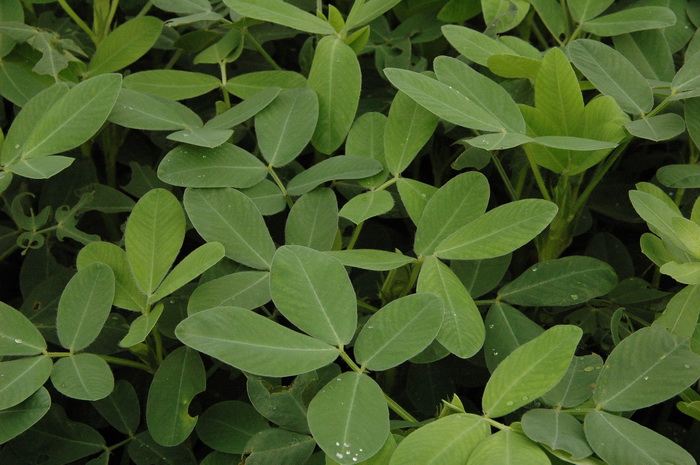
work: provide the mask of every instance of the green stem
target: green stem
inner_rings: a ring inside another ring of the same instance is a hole
[[[172,69],[179,59],[183,53],[185,51],[182,49],[177,49],[171,58],[165,66],[164,69]]]
[[[66,13],[70,16],[73,20],[88,36],[94,44],[98,44],[98,39],[94,32],[87,25],[68,4],[66,0],[58,0],[58,2]]]
[[[364,309],[368,310],[373,313],[375,313],[380,310],[379,309],[375,307],[360,300],[357,300],[357,306]]]
[[[136,17],[140,17],[144,16],[148,13],[152,6],[152,1],[149,0],[144,6],[137,14]]]
[[[352,235],[346,248],[346,250],[352,250],[354,247],[357,241],[364,224],[364,222],[359,222],[356,226],[353,231]]]
[[[156,358],[159,365],[164,361],[164,355],[162,338],[158,329],[157,326],[153,328],[152,333],[155,343],[155,348]]]
[[[389,407],[400,417],[404,420],[415,423],[419,421],[408,412],[389,396],[386,394],[384,394],[386,400]]]
[[[243,31],[244,36],[248,39],[253,46],[270,65],[276,70],[283,70],[268,53],[264,49],[259,43],[249,32],[245,27]]]
[[[511,430],[510,426],[508,426],[504,424],[494,420],[486,416],[481,417],[491,425],[501,430]]]
[[[2,253],[1,255],[0,253],[0,261],[4,260],[13,253],[20,248],[19,247],[16,243],[13,243],[13,245]]]
[[[504,183],[509,195],[513,201],[519,200],[519,197],[510,180],[503,166],[500,161],[495,155],[492,151],[489,152],[498,172]]]
[[[395,176],[395,177],[390,179],[380,186],[373,190],[378,191],[384,190],[386,189],[397,182],[399,180],[399,176]]]
[[[480,305],[491,305],[496,303],[500,300],[496,299],[487,299],[485,300],[474,300],[474,302],[477,306]]]
[[[614,164],[632,140],[629,136],[627,139],[623,140],[603,164],[599,165],[599,169],[597,169],[593,177],[576,201],[572,210],[573,214],[576,214],[586,203],[589,197],[595,188]]]
[[[338,347],[341,357],[346,363],[354,372],[362,374],[364,371],[364,369],[358,366],[352,359],[344,350],[343,346],[342,345]]]
[[[134,438],[135,437],[130,435],[129,437],[111,446],[105,448],[106,451],[110,452],[131,442]]]
[[[126,359],[115,357],[103,355],[97,355],[102,359],[111,364],[126,366],[139,369],[147,372],[153,374],[153,370],[149,367],[146,364]]]
[[[285,187],[281,180],[276,173],[271,163],[267,167],[268,171],[276,184],[284,196],[287,203],[290,208],[293,207],[294,204]]]
[[[72,355],[74,355],[70,352],[43,352],[43,355],[54,358],[61,358],[68,357]]]
[[[227,75],[226,64],[223,60],[219,62],[220,73],[221,75],[221,88],[223,96],[224,101],[226,108],[231,108],[231,106],[229,94],[225,86],[227,82]]]
[[[119,0],[112,0],[111,7],[108,16],[106,24],[106,29],[104,30],[108,31],[110,26],[114,19],[119,4]],[[107,33],[105,36],[106,37]]]
[[[412,264],[412,269],[410,277],[408,282],[401,293],[400,293],[399,297],[404,297],[410,292],[417,280],[422,266],[423,261],[422,257]]]
[[[527,158],[534,175],[536,181],[539,189],[544,199],[550,201],[552,200],[544,182],[544,180],[538,166],[533,159],[528,153]]]

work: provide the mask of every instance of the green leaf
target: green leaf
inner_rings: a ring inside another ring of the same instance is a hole
[[[262,376],[291,376],[310,371],[330,364],[338,355],[337,349],[318,340],[296,332],[245,309],[234,307],[219,307],[195,313],[181,322],[176,329],[175,334],[182,342],[192,348],[245,371]]]
[[[673,188],[693,188],[700,187],[700,165],[690,164],[669,164],[658,169],[656,175],[658,180],[662,185]]]
[[[133,460],[136,465],[168,465],[172,464],[185,465],[196,465],[197,461],[194,456],[190,448],[185,444],[174,447],[166,447],[159,444],[152,438],[148,430],[146,430],[136,435],[129,444],[127,449],[129,457]]]
[[[672,10],[664,7],[649,6],[647,7],[639,7],[627,8],[586,22],[582,24],[582,30],[600,36],[614,36],[643,30],[654,29],[661,29],[669,26],[673,26],[676,22],[676,17]]]
[[[384,148],[385,131],[387,120],[386,116],[377,112],[367,112],[355,120],[348,134],[345,146],[345,153],[350,155],[363,156],[374,159],[385,165],[386,163]],[[359,184],[366,188],[378,187],[385,181],[388,176],[388,172],[385,167],[381,172],[367,179],[360,180]]]
[[[661,465],[665,464],[684,465],[692,465],[696,463],[692,456],[681,447],[669,439],[628,419],[600,411],[594,411],[587,414],[584,421],[584,428],[587,440],[597,455],[610,465],[624,465],[632,463],[640,465]]]
[[[128,332],[119,342],[119,346],[122,347],[129,348],[144,341],[154,328],[161,316],[165,307],[162,303],[157,305],[148,313],[143,314],[139,316],[131,322]]]
[[[537,398],[556,385],[566,372],[582,334],[582,329],[569,325],[559,325],[551,328],[515,350],[497,367],[486,385],[481,405],[486,416],[499,417],[511,412]]]
[[[163,24],[160,19],[150,16],[142,16],[128,20],[112,31],[98,46],[88,66],[87,74],[90,76],[117,71],[131,64],[147,53],[155,43],[161,33]]]
[[[195,189],[189,188],[185,191],[184,200],[184,205],[190,220],[199,234],[208,242],[218,241],[224,246],[227,257],[256,269],[268,269],[271,263],[275,248],[261,214],[253,202],[247,196],[236,190],[228,188],[218,189]]]
[[[629,192],[629,198],[634,208],[641,218],[646,221],[652,231],[661,235],[665,238],[669,238],[682,249],[682,245],[675,237],[675,232],[672,225],[672,218],[681,216],[679,212],[667,205],[664,201],[649,193],[638,190]]]
[[[685,122],[681,116],[673,113],[669,113],[645,118],[641,118],[625,124],[625,128],[634,136],[644,139],[651,140],[656,142],[671,139],[679,135],[685,131]]]
[[[483,66],[487,66],[488,59],[493,55],[515,55],[514,51],[507,46],[491,37],[470,28],[449,24],[451,25],[443,25],[441,29],[446,40],[462,55],[472,61]]]
[[[51,358],[44,356],[37,356],[33,357],[26,357],[8,361],[0,362],[0,406],[0,411],[16,406],[27,399],[43,385],[49,377],[52,370],[52,365]]]
[[[276,184],[268,179],[264,179],[250,188],[241,189],[241,192],[251,199],[259,210],[261,214],[267,216],[276,214],[282,212],[287,206],[284,195]]]
[[[486,421],[478,416],[471,414],[453,414],[420,427],[399,443],[388,465],[464,465],[476,446],[490,435],[490,428]]]
[[[532,442],[524,435],[512,430],[501,430],[487,438],[478,445],[470,456],[467,465],[491,464],[508,465],[549,465],[551,462],[545,453],[539,446]]]
[[[675,337],[663,328],[651,327],[641,329],[626,338],[616,346],[608,358],[597,380],[594,397],[598,404],[609,411],[623,411],[634,410],[656,404],[674,396],[696,381],[700,375],[700,356],[691,351],[688,340]]]
[[[126,253],[122,248],[110,243],[97,241],[89,244],[79,251],[76,262],[78,270],[82,270],[93,263],[103,263],[111,268],[115,278],[115,288],[113,305],[135,311],[143,311],[146,307],[146,296],[140,292],[132,276],[129,266]]]
[[[423,213],[428,201],[437,190],[434,186],[410,179],[406,178],[399,178],[397,184],[398,191],[403,204],[411,220],[417,225]]]
[[[41,118],[32,122],[31,133],[27,136],[26,141],[21,147],[16,147],[22,160],[30,159],[67,151],[80,145],[86,141],[97,132],[106,120],[115,104],[121,85],[121,76],[116,74],[109,74],[86,80],[77,85],[64,94],[57,100],[51,100],[51,106],[42,108]],[[46,96],[56,96],[55,92]]]
[[[694,401],[692,402],[678,402],[676,405],[679,411],[697,420],[700,420],[700,401]]]
[[[564,376],[556,386],[541,397],[543,401],[553,406],[569,408],[576,406],[591,398],[596,380],[603,365],[603,360],[599,355],[595,354],[573,358]]]
[[[465,260],[490,258],[504,255],[524,245],[538,235],[552,220],[556,214],[558,209],[553,203],[539,199],[525,199],[502,205],[488,212],[461,228],[438,244],[434,254],[439,258]]]
[[[459,60],[450,57],[440,56],[434,60],[434,67],[437,78],[440,82],[452,87],[478,105],[501,125],[501,131],[507,131],[519,133],[525,133],[525,122],[515,102],[505,89],[498,84]]]
[[[260,150],[266,161],[274,167],[284,166],[294,160],[302,151],[311,139],[317,124],[319,109],[319,102],[315,92],[309,88],[298,88],[283,91],[267,106],[255,116],[255,129]]]
[[[199,247],[192,252],[179,263],[165,278],[155,293],[151,297],[150,301],[155,302],[171,294],[179,289],[186,284],[194,279],[221,260],[224,256],[225,252],[224,248],[219,242],[210,242]]]
[[[615,143],[577,137],[561,136],[540,136],[532,139],[533,143],[540,145],[559,149],[575,151],[591,151],[611,149],[618,145]]]
[[[131,271],[138,287],[144,294],[151,295],[159,285],[172,265],[179,252],[183,242],[186,227],[185,222],[185,217],[180,204],[173,194],[164,189],[154,189],[142,197],[137,203],[128,219],[124,237],[127,257]]]
[[[289,195],[297,196],[302,195],[312,190],[325,182],[335,180],[362,179],[376,174],[382,170],[383,166],[379,161],[365,157],[349,155],[343,155],[329,158],[318,163],[294,177],[287,185],[287,191]]]
[[[111,370],[106,362],[95,354],[83,353],[61,358],[55,362],[51,376],[52,384],[59,392],[70,398],[93,401],[105,398],[111,393],[114,387],[114,378]]]
[[[151,94],[174,100],[180,100],[192,98],[200,96],[220,87],[221,81],[215,77],[207,74],[189,71],[166,69],[153,69],[149,70],[133,73],[125,77],[123,81],[123,87],[140,92]]]
[[[86,424],[72,421],[67,417],[63,408],[59,404],[54,403],[47,414],[31,428],[12,442],[12,450],[27,463],[34,463],[43,462],[47,464],[64,464],[74,462],[84,458],[104,451],[106,447],[105,441],[99,432]]]
[[[523,57],[510,54],[498,54],[490,56],[487,60],[487,64],[490,71],[499,76],[510,78],[524,78],[535,79],[539,70],[541,64],[541,60],[527,57]]]
[[[662,30],[658,29],[649,30],[614,36],[613,41],[616,50],[624,55],[637,69],[646,79],[666,82],[671,82],[675,73],[675,68],[671,51]]]
[[[442,299],[445,309],[441,327],[436,340],[452,353],[462,358],[472,357],[483,345],[485,334],[484,325],[480,314],[475,304],[459,279],[447,266],[435,257],[428,257],[422,265],[418,280],[417,288],[418,292],[435,293]]]
[[[251,310],[264,305],[271,300],[269,288],[269,273],[257,271],[242,271],[217,278],[200,285],[195,289],[188,301],[188,314],[191,315],[200,311],[221,306],[235,306]]]
[[[197,421],[197,417],[191,417],[188,412],[189,406],[196,395],[206,389],[206,376],[204,366],[198,353],[186,347],[180,347],[168,355],[159,367],[149,388],[146,412],[146,418],[149,430],[155,441],[164,446],[175,446],[183,442],[193,430]]]
[[[197,127],[179,131],[169,134],[166,139],[192,145],[197,147],[214,148],[222,145],[232,136],[233,131],[229,129],[221,129],[201,128]]]
[[[186,187],[224,187],[245,188],[253,186],[265,178],[268,173],[264,165],[254,156],[245,150],[232,144],[226,143],[214,148],[205,148],[188,145],[179,145],[168,153],[159,164],[157,174],[162,181],[172,185]]]
[[[350,464],[367,460],[378,452],[384,444],[389,434],[389,417],[387,404],[382,391],[378,384],[366,375],[353,372],[347,372],[330,381],[314,398],[309,405],[307,414],[310,430],[315,440],[326,454],[342,464]]]
[[[396,177],[407,168],[433,134],[439,120],[434,114],[424,108],[402,92],[398,92],[392,101],[384,133],[384,143],[383,147],[386,167]]]
[[[700,262],[679,263],[672,261],[661,266],[659,271],[663,274],[668,275],[680,283],[693,285],[700,284]]]
[[[231,454],[242,454],[246,449],[247,442],[259,432],[269,429],[268,424],[250,404],[238,401],[225,401],[214,404],[202,413],[196,427],[197,436],[208,446],[215,450]]]
[[[367,270],[378,271],[387,271],[402,267],[414,261],[415,258],[398,253],[372,249],[353,249],[351,250],[328,251],[327,254],[341,261],[343,265]]]
[[[14,104],[23,108],[29,100],[55,82],[51,77],[35,73],[15,63],[7,61],[3,61],[0,65],[0,95]]]
[[[397,366],[424,350],[436,337],[442,323],[444,311],[442,301],[437,295],[419,293],[400,298],[389,303],[373,315],[365,324],[355,341],[354,350],[356,361],[364,367],[373,371],[382,371]]]
[[[121,89],[117,101],[108,117],[109,121],[121,126],[134,129],[151,130],[183,130],[192,127],[202,127],[202,122],[198,115],[184,105],[169,99],[128,89]]]
[[[361,26],[370,22],[391,9],[401,1],[399,0],[370,0],[366,1],[355,2],[346,20],[345,30],[350,30]]]
[[[485,176],[478,172],[467,172],[454,177],[434,193],[426,204],[419,222],[418,221],[414,245],[415,252],[420,255],[427,255],[433,253],[437,245],[449,236],[484,214],[490,197],[489,183]]]
[[[688,59],[675,75],[671,84],[671,90],[673,94],[696,89],[700,86],[700,55],[695,54]]]
[[[319,381],[319,375],[315,372],[310,372],[296,377],[290,385],[278,385],[261,378],[253,376],[247,376],[247,395],[256,410],[266,418],[283,428],[294,431],[308,433],[309,431],[306,415],[307,399],[306,395],[309,389],[314,389]]]
[[[115,289],[115,281],[114,274],[109,266],[101,263],[93,263],[75,274],[62,293],[58,308],[56,327],[61,345],[72,351],[78,351],[85,348],[96,339],[106,321],[112,306]]]
[[[355,224],[359,224],[371,218],[384,214],[393,208],[394,202],[392,195],[388,192],[384,190],[382,191],[372,191],[363,193],[350,199],[340,210],[338,214]]]
[[[462,261],[451,261],[450,268],[458,277],[469,293],[474,298],[479,297],[494,289],[501,281],[505,275],[511,262],[511,256],[510,254],[491,259]]]
[[[242,51],[244,43],[243,33],[238,28],[231,28],[224,34],[219,36],[220,39],[197,54],[193,60],[193,64],[207,64],[228,63],[236,60]]]
[[[583,1],[573,2],[567,5],[571,15],[574,20],[579,23],[583,23],[598,16],[606,10],[615,0],[581,0]]]
[[[287,218],[285,229],[285,243],[289,245],[299,245],[323,251],[332,249],[338,229],[338,209],[336,195],[330,188],[318,188],[301,196],[292,207]]]
[[[403,69],[387,68],[383,72],[392,84],[430,112],[451,123],[468,128],[496,132],[501,132],[502,124],[479,105],[452,87],[428,76]]]
[[[319,118],[312,140],[313,146],[322,153],[329,154],[336,150],[343,142],[351,126],[358,107],[362,76],[359,63],[354,51],[339,38],[334,36],[326,36],[320,40],[316,48],[308,79],[308,86],[317,92],[319,107]]]
[[[586,440],[583,427],[575,417],[567,413],[551,409],[534,409],[525,413],[522,418],[522,427],[525,434],[532,440],[546,445],[555,450],[560,450],[569,453],[574,461],[589,457],[593,452]]]
[[[545,332],[543,328],[531,320],[518,310],[508,304],[497,302],[490,307],[485,319],[486,332],[484,346],[485,363],[491,373],[509,354],[522,345]]]
[[[498,33],[505,32],[515,27],[525,18],[530,6],[528,2],[521,0],[481,0],[482,10],[484,21],[487,25],[488,29]]]
[[[5,356],[35,355],[39,354],[47,348],[46,342],[41,334],[27,317],[20,312],[0,301],[0,321],[2,321],[2,326],[0,329],[0,355]]]
[[[256,19],[282,25],[294,29],[314,34],[335,34],[335,29],[328,23],[317,17],[281,0],[224,0],[224,3],[241,15]]]
[[[31,427],[47,413],[51,405],[51,398],[48,392],[45,388],[41,387],[24,401],[12,407],[0,411],[0,444],[3,444],[17,436]]]
[[[512,304],[530,306],[569,306],[579,304],[608,293],[614,288],[618,281],[616,273],[610,265],[594,258],[581,256],[571,256],[563,258],[541,262],[529,268],[518,277],[499,290],[498,295],[504,301]]]
[[[562,51],[556,48],[548,50],[542,61],[535,83],[535,107],[544,113],[548,119],[562,129],[560,135],[576,136],[580,127],[583,126],[584,110],[583,100],[579,84],[573,69]]]
[[[687,286],[680,291],[671,298],[662,314],[652,324],[653,327],[657,326],[662,328],[666,328],[674,335],[681,338],[689,338],[692,336],[700,314],[700,286]]]
[[[272,298],[279,311],[292,323],[305,332],[329,344],[348,344],[353,337],[357,321],[357,313],[355,292],[345,269],[340,261],[321,252],[302,246],[282,246],[277,251],[272,262],[270,284]]]
[[[138,428],[141,416],[139,400],[133,386],[127,381],[119,379],[116,383],[113,390],[108,396],[103,399],[96,401],[92,404],[95,408],[109,423],[113,427],[124,434],[134,433]]]
[[[690,252],[693,256],[698,257],[700,256],[700,225],[691,220],[681,217],[673,217],[671,220],[671,224],[678,240],[683,244],[684,248]]]
[[[565,26],[566,20],[565,15],[560,5],[554,0],[527,0],[534,8],[542,20],[545,25],[552,35],[558,37],[565,33],[566,25]]]
[[[307,83],[306,78],[302,75],[296,72],[283,70],[270,70],[242,74],[229,79],[226,84],[225,88],[234,95],[243,99],[247,99],[263,91],[272,88],[290,89],[306,87]]]
[[[629,113],[642,114],[649,112],[654,104],[652,90],[648,82],[636,68],[620,53],[614,49],[598,41],[586,39],[579,39],[570,44],[568,48],[572,61],[576,65],[598,90],[604,94],[614,98],[623,110]]]
[[[301,465],[307,463],[315,449],[316,443],[310,436],[284,430],[279,428],[275,428],[262,431],[258,433],[246,443],[246,450],[252,450],[252,453],[246,458],[246,462],[250,465],[264,465],[270,463],[287,463],[291,465]]]
[[[272,102],[277,96],[280,93],[281,89],[277,87],[271,87],[260,91],[217,116],[208,121],[205,125],[205,128],[218,129],[229,129],[249,119],[254,116]]]
[[[14,164],[9,168],[17,175],[32,179],[47,179],[59,173],[71,165],[74,160],[73,158],[60,156],[56,156],[25,160]]]

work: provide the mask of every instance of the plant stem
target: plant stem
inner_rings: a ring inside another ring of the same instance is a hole
[[[492,151],[488,151],[500,176],[504,183],[509,195],[513,201],[519,200],[519,196],[512,184],[503,166],[500,161]]]
[[[243,31],[244,36],[248,39],[253,46],[270,65],[276,70],[283,70],[268,53],[264,49],[259,43],[249,32],[245,27]]]
[[[149,367],[146,364],[130,360],[110,356],[102,355],[98,356],[107,362],[112,364],[126,366],[139,369],[147,372],[153,374],[153,370]]]
[[[398,298],[406,296],[410,292],[417,280],[419,275],[420,270],[422,266],[423,261],[422,257],[416,261],[412,263],[412,270],[407,284],[402,291]]]
[[[226,108],[231,108],[231,106],[229,94],[225,86],[227,82],[227,76],[226,63],[222,59],[219,64],[221,79],[221,88],[224,101]]]
[[[346,250],[352,250],[354,247],[357,241],[364,224],[364,222],[359,222],[355,227],[353,231],[352,235],[346,248]]]
[[[63,9],[80,28],[86,33],[93,43],[97,45],[99,41],[97,37],[94,32],[88,26],[77,14],[69,5],[66,0],[58,0],[58,2]]]
[[[130,435],[129,437],[111,446],[105,448],[106,452],[110,452],[129,443],[130,442],[134,439],[134,436]]]
[[[108,35],[109,27],[113,21],[119,4],[119,0],[112,0],[111,6],[106,23],[106,27],[105,31],[108,31],[106,35],[100,39],[102,40]]]
[[[384,190],[386,189],[397,182],[399,180],[399,176],[395,176],[387,181],[386,182],[375,189],[373,190],[378,191]]]
[[[502,423],[496,421],[486,416],[481,417],[490,424],[498,429],[503,430],[511,430],[510,426],[508,426]]]
[[[137,14],[136,17],[140,17],[144,16],[148,13],[152,6],[152,2],[149,0],[144,6]]]
[[[293,207],[294,203],[288,193],[284,185],[281,180],[276,173],[271,163],[267,167],[268,171],[276,184],[284,196],[287,203],[290,208]]]
[[[375,307],[360,300],[357,300],[357,306],[364,309],[368,310],[373,313],[375,313],[380,310],[379,309]]]
[[[418,423],[418,420],[414,417],[389,396],[386,394],[384,394],[385,398],[390,409],[394,411],[398,416],[407,421],[415,423]]]
[[[593,177],[576,201],[572,210],[573,214],[576,214],[586,203],[589,197],[595,188],[600,182],[632,140],[633,138],[629,137],[623,140],[603,164],[599,165],[599,169],[597,169]]]
[[[544,199],[550,201],[552,200],[544,182],[544,180],[538,166],[529,154],[527,154],[527,158],[537,183],[539,189]]]
[[[343,346],[342,345],[338,347],[341,357],[352,370],[360,374],[364,372],[364,369],[358,366],[352,359],[344,350]]]

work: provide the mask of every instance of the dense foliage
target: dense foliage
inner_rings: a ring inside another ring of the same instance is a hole
[[[22,465],[100,464],[437,465],[693,465],[700,454],[700,324],[700,52],[700,3],[683,0],[339,0],[330,4],[308,0],[1,0],[0,5],[0,195],[0,463]]]

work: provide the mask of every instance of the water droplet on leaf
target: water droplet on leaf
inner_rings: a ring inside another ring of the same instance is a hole
[[[571,294],[570,296],[572,300],[577,300],[579,297],[579,295],[575,294]]]
[[[584,372],[590,372],[594,370],[594,367],[592,366],[588,366],[583,369]]]
[[[20,344],[24,341],[22,339],[16,338],[18,339],[14,339],[14,342],[18,344]]]

